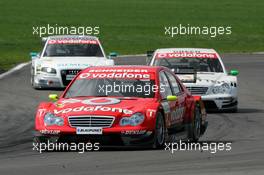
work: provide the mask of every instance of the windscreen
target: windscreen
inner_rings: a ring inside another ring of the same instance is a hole
[[[44,52],[44,57],[77,57],[75,56],[82,57],[102,57],[104,56],[99,44],[96,40],[87,40],[81,39],[83,40],[71,39],[62,39],[60,40],[49,40],[47,44],[47,46]]]
[[[189,74],[196,71],[199,72],[223,72],[223,69],[218,59],[200,58],[168,58],[170,59],[164,58],[159,58],[155,60],[154,65],[163,66],[167,67],[173,70],[177,74]]]
[[[71,86],[66,93],[65,98],[70,98],[87,96],[98,97],[106,96],[123,97],[134,97],[149,98],[153,98],[155,95],[155,89],[151,88],[154,86],[154,80],[150,80],[130,79],[125,79],[105,78],[100,78],[96,79],[77,79]]]

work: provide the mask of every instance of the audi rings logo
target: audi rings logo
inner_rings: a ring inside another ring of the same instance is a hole
[[[100,98],[95,98],[84,100],[82,102],[83,104],[94,105],[107,105],[116,104],[120,102],[120,100],[115,98],[107,98],[104,97]]]

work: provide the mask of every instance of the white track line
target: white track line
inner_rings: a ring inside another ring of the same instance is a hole
[[[30,61],[31,62],[22,63],[16,66],[8,71],[1,74],[0,75],[0,79],[1,79],[10,74],[21,69],[26,66],[30,64],[32,62]]]

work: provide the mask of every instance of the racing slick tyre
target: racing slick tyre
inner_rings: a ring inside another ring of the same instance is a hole
[[[166,131],[164,118],[162,114],[163,113],[158,112],[156,118],[156,124],[154,136],[154,140],[153,147],[154,149],[158,149],[163,147],[165,143],[165,137]]]
[[[232,109],[231,109],[228,111],[227,112],[233,113],[237,113],[238,111],[238,106],[236,106]]]
[[[194,118],[190,124],[189,124],[187,129],[188,135],[188,140],[191,141],[196,142],[198,141],[201,134],[201,113],[200,108],[198,104],[196,104],[194,116]]]
[[[38,136],[34,136],[33,139],[33,143],[39,144],[42,143],[47,143],[48,139],[46,137]]]
[[[39,149],[40,149],[40,145],[44,143],[47,143],[48,141],[49,140],[45,137],[41,136],[34,136],[33,139],[33,146],[34,144],[36,148]]]
[[[42,150],[43,151],[49,151],[49,148],[52,148],[52,144],[55,145],[53,144],[59,143],[58,140],[58,138],[57,137],[53,137],[39,136],[34,136],[33,138],[33,142],[34,148],[37,148]]]

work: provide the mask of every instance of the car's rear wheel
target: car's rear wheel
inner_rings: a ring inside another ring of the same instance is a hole
[[[197,142],[199,140],[201,133],[201,113],[200,108],[198,104],[196,104],[194,113],[194,117],[191,123],[189,124],[188,129],[188,139],[191,141]]]
[[[165,136],[166,132],[165,123],[163,115],[159,112],[157,114],[156,121],[156,125],[155,129],[154,138],[153,148],[160,148],[164,146],[165,142]]]

